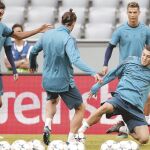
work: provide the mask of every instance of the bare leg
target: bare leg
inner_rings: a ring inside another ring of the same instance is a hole
[[[142,126],[138,126],[134,128],[134,133],[130,133],[130,134],[133,138],[137,140],[142,144],[144,144],[148,143],[149,139],[149,131],[148,126],[144,125]]]
[[[113,112],[114,107],[112,107],[114,106],[108,103],[106,103],[104,104],[100,107],[88,117],[87,122],[89,126],[91,126],[97,123],[97,121],[98,123],[103,114],[107,113],[108,111],[109,113]]]
[[[77,133],[78,129],[81,127],[82,121],[84,116],[85,108],[84,104],[82,103],[79,107],[75,109],[75,113],[70,123],[70,132],[75,133]]]
[[[59,100],[59,98],[52,100],[48,100],[46,104],[46,118],[52,118],[52,120],[56,112],[56,105],[58,104]]]
[[[83,122],[83,123],[79,130],[77,131],[80,133],[84,133],[87,129],[88,127],[93,125],[97,123],[100,119],[102,115],[108,112],[111,112],[109,113],[113,112],[113,105],[109,104],[110,103],[106,103],[104,104],[100,107],[87,118],[85,122]]]

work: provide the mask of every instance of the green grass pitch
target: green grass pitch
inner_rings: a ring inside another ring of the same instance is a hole
[[[86,135],[86,142],[85,147],[86,145],[86,150],[100,150],[100,145],[107,140],[114,140],[118,142],[122,140],[132,140],[134,139],[130,137],[125,139],[121,139],[116,136],[117,135],[113,135],[109,134],[111,135]],[[14,141],[20,139],[26,140],[27,141],[35,139],[38,139],[42,141],[42,135],[36,135],[38,134],[31,135],[33,134],[29,135],[30,134],[26,135],[22,135],[18,134],[20,135],[14,134],[16,135],[1,135],[2,137],[1,136],[0,140],[5,140],[9,142],[10,144]],[[57,140],[57,139],[61,140],[66,141],[67,137],[67,135],[62,135],[56,134],[51,136],[51,140]],[[150,140],[149,143],[145,145],[140,145],[140,150],[150,150]]]

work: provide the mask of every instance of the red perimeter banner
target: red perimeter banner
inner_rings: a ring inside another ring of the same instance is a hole
[[[6,75],[2,77],[4,86],[3,105],[0,111],[0,134],[41,134],[43,130],[44,121],[45,117],[45,112],[46,94],[41,85],[41,75],[21,75],[16,83],[13,79],[13,76],[8,76]],[[100,101],[105,100],[109,97],[109,92],[115,90],[117,83],[117,79],[109,84],[102,87],[98,93],[97,98],[87,99],[87,95],[91,87],[95,82],[93,77],[84,75],[79,76],[75,76],[75,80],[76,84],[79,89],[81,94],[82,94],[83,100],[86,105],[85,119],[100,106]],[[61,99],[58,105],[57,113],[54,118],[52,127],[53,133],[65,134],[69,132],[69,123],[75,111],[69,111]],[[94,134],[100,134],[105,133],[106,129],[108,129],[112,124],[116,123],[119,118],[119,116],[110,119],[106,119],[105,114],[101,119],[99,123],[95,125],[88,129],[87,133]]]

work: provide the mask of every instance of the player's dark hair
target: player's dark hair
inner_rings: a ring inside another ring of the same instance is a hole
[[[150,45],[146,45],[145,48],[146,50],[150,51]]]
[[[1,0],[0,3],[0,9],[5,9],[5,5]]]
[[[73,9],[70,9],[69,12],[65,12],[62,17],[61,23],[64,25],[71,26],[75,21],[76,23],[77,18],[75,12],[74,14]]]
[[[132,8],[136,8],[140,9],[140,7],[138,3],[134,1],[133,2],[129,2],[127,6],[127,10],[130,6]]]
[[[14,28],[19,27],[20,27],[23,32],[23,26],[20,24],[15,24],[12,26],[12,30],[14,30]]]

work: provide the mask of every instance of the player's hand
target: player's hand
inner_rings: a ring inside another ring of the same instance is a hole
[[[108,70],[108,66],[103,66],[101,73],[103,76],[107,74]]]
[[[98,74],[96,74],[94,75],[95,81],[96,83],[97,81],[101,83],[103,82],[103,78]]]
[[[55,27],[53,25],[49,24],[44,24],[40,27],[40,31],[38,31],[42,33],[50,29],[53,29]]]
[[[91,99],[93,96],[96,100],[97,95],[97,94],[98,93],[94,94],[90,91],[88,94],[88,99]]]
[[[19,77],[18,74],[14,74],[13,77],[15,81],[17,81]]]

